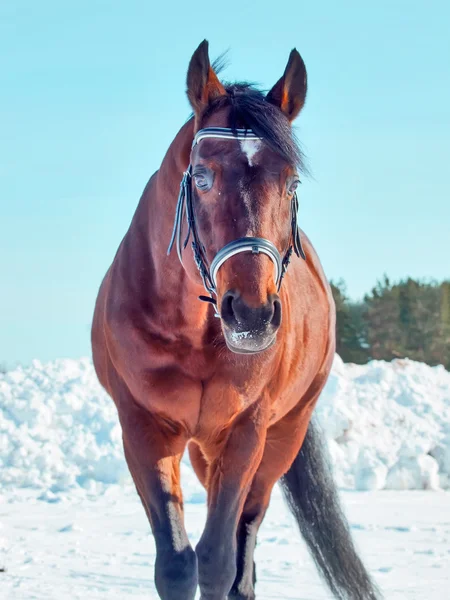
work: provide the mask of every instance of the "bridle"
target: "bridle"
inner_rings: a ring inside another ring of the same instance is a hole
[[[212,303],[215,309],[216,316],[220,317],[217,308],[217,279],[217,274],[221,266],[231,257],[243,252],[251,252],[255,254],[265,254],[272,260],[275,270],[275,282],[279,290],[291,259],[292,252],[306,260],[305,254],[302,247],[297,219],[298,207],[298,200],[297,195],[294,191],[291,202],[291,229],[290,244],[283,257],[273,243],[265,238],[243,237],[229,243],[219,250],[209,266],[206,250],[199,237],[196,224],[192,196],[192,167],[190,163],[180,183],[180,190],[176,208],[173,231],[167,253],[169,255],[175,242],[179,259],[183,265],[182,250],[186,248],[192,234],[192,248],[195,262],[201,276],[204,288],[211,296],[199,296],[200,300]],[[212,127],[199,130],[194,138],[191,150],[203,139],[213,138],[217,139],[252,140],[263,140],[250,130]],[[183,213],[185,209],[188,231],[184,242],[182,242]]]

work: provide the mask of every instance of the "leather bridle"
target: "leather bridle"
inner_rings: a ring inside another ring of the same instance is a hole
[[[279,291],[290,261],[292,252],[306,260],[305,254],[302,247],[297,219],[298,207],[297,193],[293,194],[291,202],[291,229],[290,244],[283,257],[273,243],[265,238],[243,237],[231,242],[218,251],[210,266],[206,254],[206,250],[199,237],[196,225],[194,209],[192,198],[192,167],[190,163],[183,176],[176,208],[173,231],[167,254],[170,254],[175,242],[179,259],[182,265],[182,250],[186,248],[192,234],[192,239],[191,243],[195,261],[203,282],[205,289],[211,296],[200,296],[200,300],[212,303],[215,308],[216,316],[220,317],[217,308],[217,279],[217,274],[221,266],[230,258],[241,252],[251,252],[255,254],[265,254],[272,260],[275,270],[275,282]],[[211,127],[199,130],[193,140],[192,149],[202,140],[210,138],[220,139],[249,140],[263,140],[250,130]],[[183,213],[185,209],[188,231],[183,243],[182,239]]]

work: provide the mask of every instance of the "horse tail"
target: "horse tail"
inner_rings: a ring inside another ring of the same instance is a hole
[[[379,600],[381,596],[360,559],[354,546],[348,524],[340,505],[337,489],[333,479],[325,451],[322,445],[319,432],[314,424],[310,422],[303,445],[289,470],[281,479],[281,486],[290,509],[295,517],[302,535],[319,571],[335,597],[340,600]]]

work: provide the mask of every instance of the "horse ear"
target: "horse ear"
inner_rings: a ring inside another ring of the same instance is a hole
[[[293,49],[290,54],[287,66],[283,75],[267,95],[265,100],[279,107],[281,110],[291,122],[297,117],[304,105],[307,91],[307,74],[304,62],[297,50]]]
[[[212,100],[222,95],[226,95],[226,90],[220,82],[210,63],[208,52],[209,43],[205,39],[193,54],[189,65],[187,77],[187,94],[191,105],[197,117],[199,116]]]

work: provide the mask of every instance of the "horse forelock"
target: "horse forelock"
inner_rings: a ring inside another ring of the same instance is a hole
[[[249,83],[236,83],[224,85],[228,95],[220,96],[211,102],[200,117],[199,128],[204,127],[206,122],[217,112],[224,109],[229,109],[227,126],[234,131],[239,128],[251,129],[256,135],[264,139],[266,145],[291,166],[303,172],[307,170],[304,163],[304,156],[300,148],[294,132],[288,120],[278,108],[266,100],[264,94]]]

